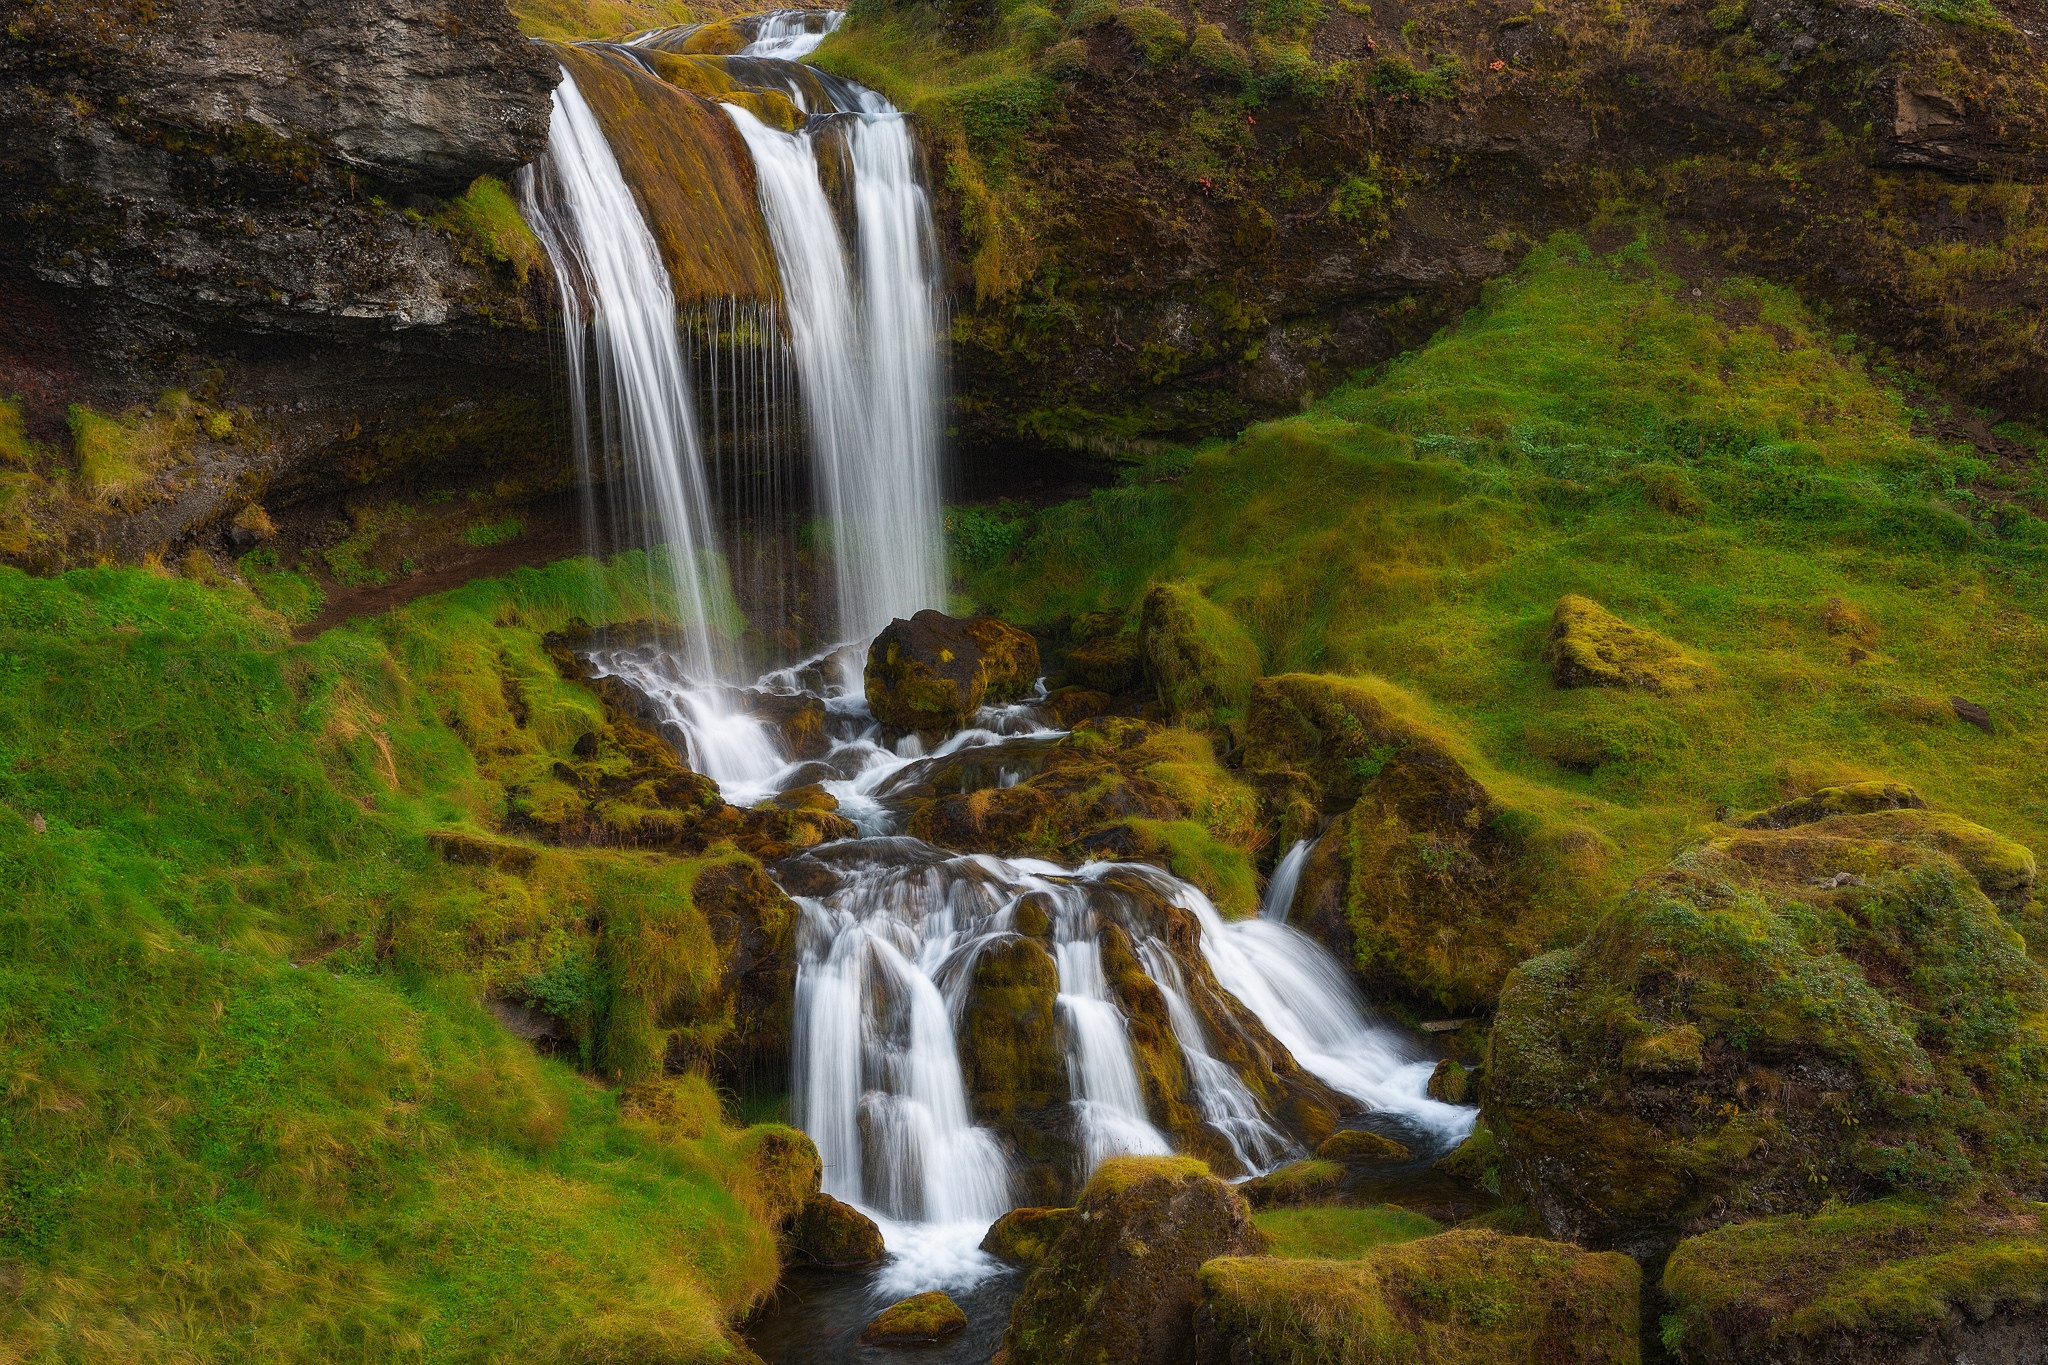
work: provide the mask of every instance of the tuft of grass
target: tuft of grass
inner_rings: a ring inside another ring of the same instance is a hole
[[[70,406],[68,424],[82,484],[96,499],[122,507],[131,505],[155,475],[188,454],[200,427],[190,395],[176,390],[165,392],[153,409],[136,409],[117,417],[106,417],[81,404]]]
[[[517,538],[524,532],[523,522],[518,517],[508,517],[496,522],[471,526],[464,531],[464,538],[469,544],[482,548],[492,547]]]
[[[453,236],[467,255],[478,263],[494,262],[506,266],[523,286],[534,269],[546,266],[545,250],[524,219],[503,182],[487,174],[474,180],[462,196],[446,202],[433,221]]]

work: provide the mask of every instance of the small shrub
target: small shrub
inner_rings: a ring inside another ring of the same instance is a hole
[[[1210,75],[1232,80],[1242,79],[1250,70],[1250,59],[1244,49],[1232,40],[1216,24],[1203,24],[1197,27],[1189,51],[1189,56],[1199,70]]]
[[[1435,57],[1430,68],[1419,70],[1403,56],[1389,55],[1374,63],[1371,74],[1371,83],[1374,89],[1385,95],[1423,100],[1452,98],[1463,75],[1463,64],[1454,57]]]
[[[1051,46],[1040,58],[1038,64],[1039,73],[1047,79],[1072,82],[1088,71],[1087,51],[1084,43],[1077,39],[1068,39]]]
[[[1145,4],[1122,11],[1118,20],[1144,53],[1148,63],[1154,65],[1164,64],[1176,58],[1187,46],[1188,37],[1179,20],[1153,5]]]
[[[948,101],[973,151],[984,156],[1008,149],[1037,125],[1057,103],[1056,87],[1035,72],[1014,70],[958,90]]]
[[[0,400],[0,464],[23,469],[30,468],[35,462],[35,450],[26,433],[19,400]]]
[[[1117,19],[1117,6],[1109,0],[1074,0],[1067,13],[1066,30],[1069,34],[1079,34]]]
[[[969,506],[949,509],[945,516],[945,530],[948,542],[960,564],[969,572],[979,572],[1003,563],[1021,542],[1028,522],[1005,507],[993,509]]]
[[[464,538],[469,544],[482,548],[489,548],[515,539],[523,533],[523,523],[517,517],[508,517],[498,522],[471,526],[464,531]]]
[[[1255,0],[1247,15],[1252,32],[1259,35],[1296,39],[1304,37],[1322,22],[1327,12],[1322,0]]]

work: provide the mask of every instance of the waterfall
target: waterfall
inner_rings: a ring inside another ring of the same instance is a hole
[[[1310,840],[1299,840],[1289,850],[1276,867],[1266,890],[1259,912],[1261,918],[1276,923],[1284,924],[1288,919],[1298,890],[1301,874],[1315,842]]]
[[[1057,1003],[1066,1026],[1068,1075],[1088,1171],[1113,1154],[1168,1155],[1172,1145],[1149,1119],[1123,1015],[1110,997],[1103,967],[1099,924],[1086,895],[1077,888],[1053,883],[1043,886],[1057,904],[1053,949],[1059,984]]]
[[[565,68],[554,96],[548,148],[540,160],[518,176],[525,215],[543,244],[560,283],[578,467],[588,486],[594,467],[616,449],[622,459],[629,518],[651,514],[660,552],[649,555],[649,574],[664,570],[682,626],[681,664],[694,677],[720,677],[732,660],[716,625],[728,602],[715,526],[711,518],[692,397],[677,331],[677,312],[668,274],[655,243],[592,110]],[[595,340],[602,444],[593,450],[584,386],[584,348]],[[588,529],[594,533],[594,512],[585,512]]]
[[[1186,998],[1186,987],[1178,963],[1156,938],[1139,943],[1138,951],[1147,971],[1166,1000],[1176,1041],[1180,1045],[1205,1123],[1225,1138],[1241,1165],[1252,1171],[1270,1169],[1297,1148],[1272,1122],[1269,1116],[1233,1069],[1212,1054],[1206,1030]]]
[[[781,275],[789,332],[806,407],[818,498],[831,524],[839,635],[865,641],[896,617],[945,602],[939,490],[939,372],[934,238],[927,198],[916,172],[916,149],[903,116],[874,93],[846,85],[840,93],[858,106],[853,111],[814,116],[802,131],[782,133],[734,104],[725,107],[755,159],[761,203]],[[825,190],[818,157],[829,133],[851,172],[857,234],[850,251]]]
[[[838,28],[844,17],[844,11],[784,10],[762,16],[751,42],[740,51],[743,56],[796,61],[813,51],[823,39]]]

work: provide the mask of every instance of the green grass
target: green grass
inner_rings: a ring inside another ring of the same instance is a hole
[[[594,698],[557,676],[539,636],[572,621],[650,615],[640,567],[569,564],[485,582],[293,646],[284,621],[247,595],[141,570],[83,570],[43,581],[0,569],[0,859],[0,1062],[10,1080],[0,1112],[0,1327],[14,1359],[263,1360],[724,1359],[733,1351],[725,1324],[772,1284],[777,1262],[744,1142],[697,1080],[703,1123],[668,1129],[623,1115],[610,1094],[509,1036],[477,1001],[515,988],[600,921],[620,940],[651,913],[689,920],[688,864],[629,853],[540,849],[521,873],[445,864],[427,846],[426,831],[492,828],[509,796],[603,719]]]
[[[2008,503],[1993,508],[1971,494],[1982,460],[1913,434],[1913,409],[1785,292],[1739,278],[1691,284],[1662,273],[1646,240],[1604,258],[1561,236],[1487,289],[1483,305],[1428,345],[1291,418],[1250,429],[1235,441],[1133,469],[1126,485],[1036,514],[1005,561],[967,574],[966,597],[1012,619],[1045,624],[1079,612],[1133,607],[1151,582],[1185,582],[1230,612],[1255,640],[1265,670],[1381,675],[1416,696],[1432,724],[1463,738],[1488,785],[1535,811],[1594,827],[1624,849],[1617,877],[1655,864],[1721,805],[1748,810],[1831,781],[1887,776],[2037,849],[2048,839],[2048,809],[2035,783],[2043,754],[2044,614],[2040,570],[2048,526]],[[1555,687],[1541,653],[1557,600],[1576,592],[1709,661],[1715,683],[1685,696]],[[1949,696],[1987,704],[1998,732],[1990,737],[1954,721]]]
[[[1266,1210],[1255,1214],[1253,1220],[1265,1239],[1268,1255],[1293,1259],[1353,1260],[1375,1247],[1430,1236],[1442,1230],[1441,1225],[1424,1215],[1391,1205],[1364,1207],[1309,1207]]]

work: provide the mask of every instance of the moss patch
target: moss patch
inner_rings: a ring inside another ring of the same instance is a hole
[[[1254,1222],[1265,1240],[1265,1253],[1278,1258],[1345,1260],[1357,1258],[1377,1246],[1433,1235],[1443,1229],[1436,1221],[1420,1213],[1390,1205],[1360,1208],[1340,1207],[1305,1207],[1270,1209],[1254,1214]]]

